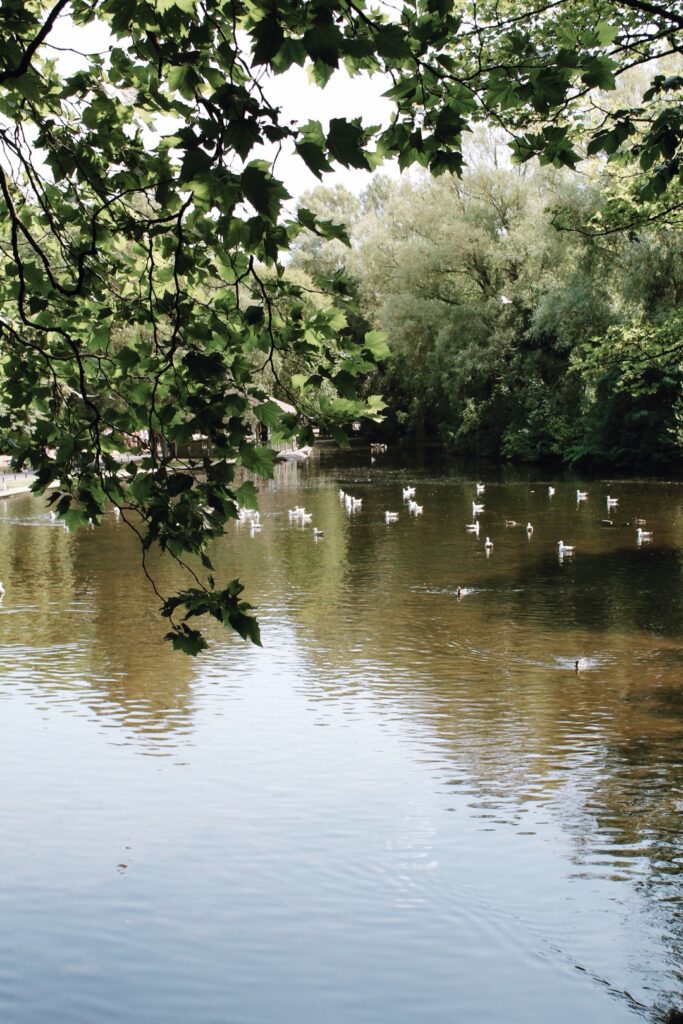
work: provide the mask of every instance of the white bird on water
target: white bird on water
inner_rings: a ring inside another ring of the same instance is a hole
[[[483,512],[485,508],[485,504],[479,504],[475,502],[472,502],[472,512],[473,516],[479,514]]]
[[[583,658],[578,658],[575,662],[574,668],[577,673],[585,670],[589,668],[589,663],[587,659]]]
[[[402,488],[402,494],[403,500],[411,499],[415,497],[416,490],[414,486],[407,486]]]
[[[571,555],[575,552],[575,547],[570,545],[565,545],[563,540],[559,540],[558,545],[558,552],[561,556],[566,555]]]
[[[584,501],[588,499],[588,492],[584,491],[576,490],[576,501],[579,502]]]
[[[5,594],[5,588],[2,582],[0,582],[0,600],[1,602]]]
[[[493,550],[493,543],[487,535],[484,546],[487,551],[489,551]]]
[[[548,496],[552,497],[555,493],[555,487],[549,485],[548,490]]]
[[[468,532],[476,534],[478,537],[480,529],[480,525],[478,521],[471,524],[466,524],[466,529]]]
[[[637,543],[647,542],[652,540],[653,535],[652,531],[645,531],[640,528],[638,528],[636,532],[636,537]]]
[[[610,497],[608,494],[606,497],[606,503],[608,508],[614,507],[619,504],[619,499]]]
[[[485,484],[480,483],[476,483],[476,495],[478,496],[484,493],[485,491]]]
[[[385,511],[385,520],[388,524],[388,522],[396,522],[399,518],[399,513],[391,511]]]
[[[529,522],[528,522],[526,527],[526,531],[529,536],[533,535],[534,529],[533,525]]]

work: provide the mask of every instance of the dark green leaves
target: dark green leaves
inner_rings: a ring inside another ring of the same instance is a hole
[[[167,636],[176,648],[194,656],[208,645],[199,632],[187,626],[187,620],[194,617],[208,615],[234,630],[244,639],[261,646],[260,632],[257,621],[249,613],[252,609],[251,605],[239,598],[245,587],[237,580],[232,580],[223,590],[190,588],[165,601],[161,610],[163,616],[173,619],[174,615],[181,609],[185,610],[182,621],[174,625],[172,630]]]
[[[289,198],[289,194],[282,184],[272,176],[266,164],[261,161],[253,161],[243,170],[240,180],[243,191],[245,197],[259,213],[272,222],[276,221],[283,201]]]
[[[258,66],[270,63],[280,50],[284,41],[284,33],[281,25],[273,13],[268,15],[256,23],[250,31],[255,44],[253,50],[254,64]]]
[[[344,166],[365,169],[370,169],[370,165],[366,151],[366,133],[363,128],[359,117],[350,121],[339,118],[333,118],[330,122],[330,128],[326,142],[331,156]]]
[[[313,173],[321,180],[324,173],[333,170],[326,156],[326,142],[320,121],[309,121],[300,128],[300,139],[296,144],[296,151]]]

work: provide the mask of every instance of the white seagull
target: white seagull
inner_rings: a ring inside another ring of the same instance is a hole
[[[575,552],[575,547],[570,545],[565,545],[563,541],[559,539],[558,546],[558,552],[561,556],[564,555],[571,555]]]

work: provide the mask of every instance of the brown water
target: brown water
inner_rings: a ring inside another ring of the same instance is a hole
[[[262,531],[235,524],[213,554],[221,574],[243,577],[261,619],[265,650],[257,650],[209,625],[213,649],[195,661],[171,653],[128,528],[109,516],[100,529],[71,535],[50,521],[43,502],[29,497],[0,502],[0,577],[8,590],[0,609],[0,921],[0,1020],[14,1024],[118,1022],[218,1024],[498,1021],[615,1022],[650,1018],[683,999],[681,890],[683,802],[683,485],[677,482],[550,479],[488,468],[480,537],[467,535],[476,476],[472,468],[411,463],[409,455],[393,452],[371,464],[364,453],[325,457],[306,467],[284,466],[261,494]],[[305,504],[326,534],[319,542],[286,511]],[[424,516],[409,517],[400,494],[402,484],[415,483]],[[362,509],[350,515],[338,498],[339,487],[364,499]],[[653,541],[636,545],[634,516],[646,517]],[[620,499],[611,527],[602,526],[607,492]],[[160,563],[157,578],[169,588],[178,582],[174,568]],[[574,556],[558,559],[558,539],[577,546]],[[384,509],[400,511],[399,522],[386,524]],[[589,501],[576,505],[578,486],[589,491]]]

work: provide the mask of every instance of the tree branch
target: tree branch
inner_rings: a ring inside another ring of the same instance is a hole
[[[0,84],[10,79],[21,77],[28,69],[32,58],[39,46],[49,34],[56,19],[64,8],[67,7],[70,0],[58,0],[55,6],[50,13],[42,27],[32,41],[27,47],[19,64],[15,69],[0,73]]]
[[[677,14],[671,9],[667,9],[656,4],[650,3],[645,0],[617,0],[617,3],[628,7],[633,10],[653,15],[654,16],[663,18],[676,23],[679,27],[683,28],[683,16]]]

